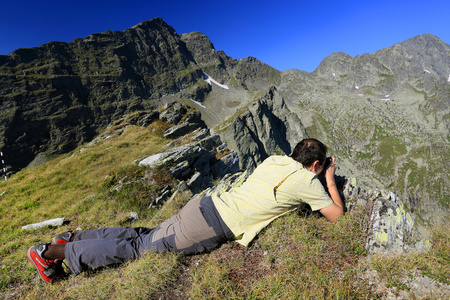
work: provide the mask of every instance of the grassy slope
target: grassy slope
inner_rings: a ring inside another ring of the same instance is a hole
[[[180,209],[188,199],[188,195],[181,195],[158,211],[148,209],[148,198],[153,197],[155,188],[165,183],[157,176],[153,177],[154,186],[130,185],[115,193],[114,186],[124,176],[140,178],[144,171],[132,166],[135,159],[157,152],[167,141],[160,137],[167,125],[157,122],[144,129],[132,126],[119,137],[113,136],[73,156],[65,155],[43,165],[20,172],[0,185],[0,205],[0,298],[22,298],[125,299],[170,298],[194,299],[231,298],[244,299],[379,298],[387,291],[374,289],[364,278],[363,274],[366,269],[374,269],[387,280],[383,286],[405,292],[409,289],[402,281],[404,276],[413,277],[424,273],[439,282],[449,284],[449,228],[436,228],[433,248],[429,253],[404,255],[368,257],[364,247],[366,217],[361,210],[346,215],[335,224],[330,224],[322,218],[290,214],[273,222],[248,249],[229,242],[213,253],[185,258],[175,254],[147,254],[137,261],[127,263],[119,267],[84,274],[53,285],[43,283],[25,257],[27,248],[39,242],[50,241],[52,236],[69,229],[89,229],[110,226],[123,226],[123,220],[130,211],[137,211],[140,219],[125,225],[153,227]],[[56,217],[65,217],[72,222],[59,228],[46,228],[32,232],[21,231],[21,226]]]

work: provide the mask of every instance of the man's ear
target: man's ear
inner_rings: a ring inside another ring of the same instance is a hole
[[[312,172],[317,174],[317,171],[320,165],[320,162],[317,160],[315,161],[308,167],[306,169]]]
[[[312,167],[313,172],[317,172],[317,171],[320,166],[320,164],[319,160],[317,160],[313,162]]]
[[[313,162],[314,166],[314,170],[317,170],[320,166],[320,161],[316,160],[317,161]]]

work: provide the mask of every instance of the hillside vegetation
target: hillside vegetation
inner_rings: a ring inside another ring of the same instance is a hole
[[[381,299],[391,295],[412,299],[443,299],[447,296],[450,274],[450,227],[446,225],[433,228],[432,250],[422,253],[379,255],[369,255],[365,248],[367,216],[363,209],[357,209],[345,215],[334,225],[319,216],[295,212],[277,220],[264,230],[248,249],[232,242],[209,254],[187,257],[169,253],[163,254],[147,253],[138,260],[117,267],[89,272],[50,286],[42,281],[26,258],[26,250],[34,244],[50,241],[53,236],[67,230],[82,230],[118,226],[155,226],[178,211],[190,198],[190,193],[179,194],[159,209],[147,208],[162,186],[178,184],[163,169],[153,170],[137,167],[133,160],[156,153],[170,141],[161,137],[168,125],[158,120],[147,127],[130,126],[122,133],[58,157],[42,165],[22,170],[0,184],[0,297],[7,299],[63,298],[68,299],[321,299]],[[34,231],[22,231],[21,226],[57,217],[64,217],[71,221],[59,228],[49,227]],[[127,219],[129,212],[137,212],[138,220]],[[117,188],[117,184],[126,179],[130,184]],[[432,282],[421,289],[424,278]],[[142,179],[152,185],[141,185]]]

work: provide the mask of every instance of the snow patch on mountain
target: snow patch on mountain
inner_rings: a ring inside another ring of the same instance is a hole
[[[202,107],[202,108],[206,108],[204,105],[199,102],[194,100],[190,98],[189,100]]]
[[[215,80],[205,73],[204,72],[205,80],[205,81],[209,83],[211,86],[212,84],[213,83],[220,87],[228,90],[230,88],[226,85],[221,84]]]

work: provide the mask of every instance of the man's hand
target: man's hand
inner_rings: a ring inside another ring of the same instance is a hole
[[[329,181],[333,181],[334,183],[334,179],[336,168],[335,161],[336,161],[335,157],[331,157],[331,162],[328,166],[328,167],[325,171],[325,177],[328,184]]]
[[[329,220],[333,222],[340,216],[343,214],[343,203],[336,186],[335,179],[336,164],[335,163],[335,157],[331,157],[331,162],[325,172],[325,178],[327,183],[327,187],[331,197],[334,203],[331,205],[320,210],[321,213]]]

